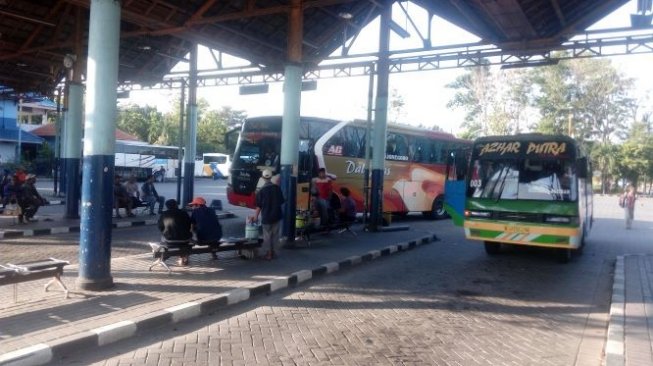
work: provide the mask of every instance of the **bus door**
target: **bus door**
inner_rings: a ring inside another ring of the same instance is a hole
[[[455,225],[459,226],[463,225],[466,194],[466,181],[470,154],[471,150],[467,147],[448,151],[445,181],[445,209],[451,217]]]
[[[297,198],[296,209],[299,210],[305,211],[309,209],[310,195],[310,183],[313,176],[314,164],[314,156],[312,152],[313,142],[308,139],[302,139],[299,143],[299,153],[297,173]]]

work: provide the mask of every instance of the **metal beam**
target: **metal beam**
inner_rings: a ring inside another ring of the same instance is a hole
[[[635,35],[622,35],[606,38],[590,38],[591,33],[585,34],[585,39],[566,42],[552,50],[543,50],[532,54],[514,53],[498,48],[491,44],[479,43],[434,47],[430,49],[415,49],[392,52],[390,63],[390,73],[427,71],[478,66],[483,64],[498,65],[516,65],[551,60],[560,60],[646,53],[653,53],[653,31],[647,34]],[[369,75],[378,56],[375,52],[345,57],[336,57],[328,58],[321,64],[304,72],[303,80],[350,77]],[[204,70],[198,78],[198,86],[215,86],[238,85],[279,82],[284,80],[283,73],[253,67],[239,68],[223,68],[212,70]],[[145,87],[135,84],[120,85],[120,90],[135,90],[179,88],[188,77],[184,71],[168,75],[162,82],[151,87]],[[565,51],[568,53],[553,53],[553,51]]]
[[[551,4],[562,27],[565,27],[567,23],[566,19],[560,7],[558,0],[550,0]]]

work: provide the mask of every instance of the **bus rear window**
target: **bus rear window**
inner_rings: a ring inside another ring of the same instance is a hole
[[[213,163],[224,164],[227,162],[227,158],[224,156],[204,156],[204,163],[206,164]]]

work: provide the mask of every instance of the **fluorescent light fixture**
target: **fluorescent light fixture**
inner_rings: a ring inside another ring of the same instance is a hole
[[[341,12],[337,15],[341,18],[345,20],[349,20],[353,18],[353,15],[351,13],[347,12]]]

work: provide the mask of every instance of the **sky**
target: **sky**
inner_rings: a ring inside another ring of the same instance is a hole
[[[459,133],[464,111],[446,108],[455,91],[445,87],[463,73],[464,69],[442,69],[440,70],[390,74],[389,90],[395,90],[405,103],[399,121],[407,124],[429,126],[436,125],[448,132]],[[355,119],[366,119],[369,77],[351,77],[332,79],[318,79],[316,90],[303,92],[301,98],[301,115],[348,120]],[[283,115],[282,83],[271,83],[267,94],[239,95],[238,86],[198,87],[198,97],[208,101],[213,110],[228,106],[235,110],[242,110],[250,117],[266,115]],[[646,54],[609,57],[617,69],[627,76],[635,79],[634,95],[643,100],[646,110],[653,111],[653,74],[650,69],[653,64],[653,53]],[[478,38],[436,16],[433,21],[431,38],[434,45],[445,45],[475,42]],[[163,112],[171,111],[180,90],[157,90],[153,91],[132,91],[129,98],[120,104],[131,103],[142,105],[153,105]],[[630,26],[630,14],[635,13],[637,0],[633,0],[595,24],[588,29],[604,29]],[[411,33],[411,37],[404,39],[391,34],[391,50],[420,47],[421,41],[396,5],[393,11],[393,20],[407,29]],[[365,27],[351,49],[350,54],[376,51],[378,44],[378,20]],[[413,3],[404,3],[421,33],[426,33],[426,12]],[[199,69],[212,68],[213,61],[207,50],[199,50]],[[242,60],[226,56],[223,61],[226,66],[245,65]],[[173,70],[187,70],[187,64],[180,63]],[[340,54],[338,49],[334,54]]]

